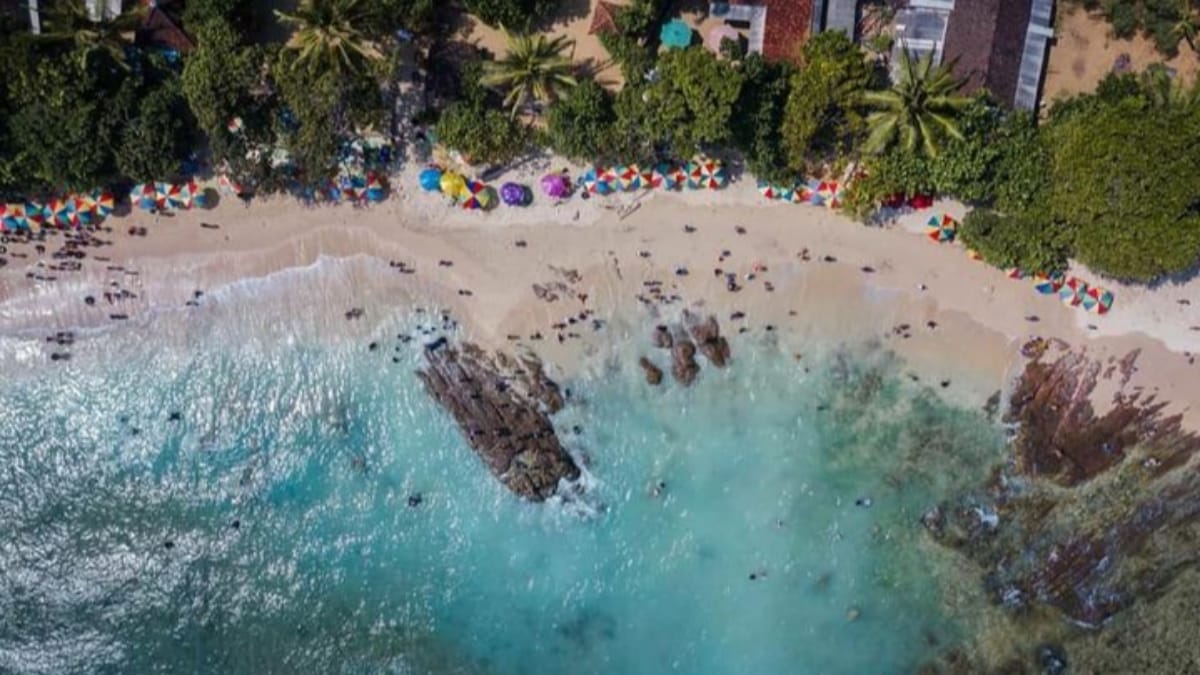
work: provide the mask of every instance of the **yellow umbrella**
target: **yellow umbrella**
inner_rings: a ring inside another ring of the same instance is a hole
[[[463,195],[466,190],[466,183],[463,177],[459,174],[451,172],[445,172],[440,179],[440,187],[442,192],[451,197],[457,198]]]

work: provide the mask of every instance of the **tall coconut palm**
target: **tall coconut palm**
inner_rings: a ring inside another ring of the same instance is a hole
[[[875,153],[883,152],[897,142],[908,152],[920,152],[929,157],[935,157],[939,154],[941,142],[946,136],[960,140],[963,136],[957,117],[971,103],[971,99],[957,94],[963,83],[952,74],[950,65],[944,64],[935,68],[932,64],[932,53],[915,62],[904,49],[901,59],[899,77],[889,90],[865,92],[863,101],[874,110],[866,119],[870,132],[864,150]]]
[[[140,5],[111,19],[93,20],[84,0],[56,0],[43,10],[44,28],[38,39],[46,41],[72,44],[77,49],[83,68],[96,55],[106,53],[120,66],[125,69],[129,68],[125,55],[125,48],[131,41],[132,34],[140,27],[145,16],[145,9]]]
[[[515,117],[532,99],[548,104],[569,95],[569,90],[578,84],[572,73],[573,65],[569,58],[561,54],[574,44],[561,35],[549,40],[543,35],[511,35],[505,30],[507,53],[503,59],[485,64],[485,71],[481,81],[484,86],[508,89],[504,104],[510,107]]]
[[[285,47],[296,52],[295,67],[304,67],[339,74],[357,70],[367,61],[379,60],[383,56],[366,33],[374,18],[373,0],[303,0],[295,12],[287,13],[275,10],[280,21],[292,27],[293,32]]]

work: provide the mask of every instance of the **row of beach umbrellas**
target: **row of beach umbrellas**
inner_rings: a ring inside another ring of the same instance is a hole
[[[699,156],[683,165],[660,163],[649,169],[634,164],[609,167],[592,167],[579,178],[579,186],[591,194],[605,195],[620,191],[630,192],[646,189],[657,189],[678,190],[686,186],[691,189],[721,189],[729,183],[728,171],[720,160]]]
[[[114,210],[115,200],[112,194],[106,190],[98,188],[90,192],[52,199],[45,203],[29,200],[19,203],[0,203],[0,231],[34,230],[47,226],[63,228],[89,226],[98,224]]]
[[[205,190],[193,179],[180,183],[168,183],[164,182],[142,183],[135,185],[130,192],[131,203],[136,207],[143,210],[184,210],[196,207],[202,208],[208,206],[208,199]]]
[[[838,182],[813,180],[805,181],[798,181],[789,186],[781,185],[762,180],[757,183],[760,194],[769,200],[778,200],[798,204],[807,204],[817,206],[825,206],[834,209],[841,207],[841,187]]]
[[[1107,314],[1111,309],[1115,301],[1115,294],[1111,291],[1095,285],[1090,285],[1074,276],[1067,276],[1061,272],[1048,273],[1042,272],[1030,274],[1020,268],[1013,267],[1005,269],[1005,274],[1009,279],[1019,280],[1030,278],[1034,283],[1034,288],[1037,293],[1048,296],[1055,296],[1069,306],[1080,307],[1086,311],[1102,315]],[[958,225],[948,214],[930,219],[926,234],[936,241],[947,241],[943,239],[936,239],[935,223],[952,223]],[[967,254],[971,259],[982,261],[983,257],[973,249],[968,249]],[[953,232],[950,236],[953,241]]]

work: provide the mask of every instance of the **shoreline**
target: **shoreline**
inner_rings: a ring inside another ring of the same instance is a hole
[[[639,208],[623,220],[611,209],[634,200],[629,195],[481,214],[451,209],[438,194],[404,193],[374,208],[306,207],[284,197],[258,201],[247,207],[230,200],[210,211],[179,212],[171,219],[140,213],[109,220],[113,245],[88,251],[109,261],[84,260],[82,270],[46,283],[24,277],[37,261],[31,245],[11,246],[31,253],[0,271],[0,335],[21,340],[51,333],[132,323],[147,310],[197,311],[185,303],[207,304],[205,293],[331,260],[361,259],[364,265],[345,280],[350,295],[373,287],[401,299],[396,303],[444,308],[463,324],[464,337],[492,349],[530,348],[557,371],[570,375],[582,360],[616,337],[640,340],[650,354],[648,329],[658,320],[676,317],[684,307],[716,315],[726,335],[766,335],[800,358],[813,341],[878,342],[897,353],[930,387],[950,378],[946,394],[967,405],[978,405],[1012,379],[1022,344],[1031,337],[1059,338],[1103,361],[1141,350],[1132,384],[1156,393],[1194,429],[1200,424],[1191,402],[1200,401],[1200,385],[1189,382],[1191,334],[1200,348],[1200,332],[1156,330],[1189,309],[1164,292],[1118,290],[1118,304],[1109,316],[1097,317],[1034,293],[1030,281],[1011,281],[1000,271],[966,257],[961,246],[935,245],[917,233],[930,213],[962,211],[954,205],[904,216],[892,227],[865,227],[824,209],[766,202],[744,182],[720,193],[638,194]],[[98,297],[114,283],[139,297],[109,305]],[[592,312],[577,327],[552,328],[585,310]],[[553,290],[553,302],[535,298],[534,284]],[[130,225],[149,229],[145,239],[124,234]],[[677,296],[674,302],[654,302],[650,295],[656,284],[663,297]],[[408,275],[387,264],[394,260],[416,269]],[[725,275],[732,272],[741,290],[729,292]],[[116,307],[132,321],[109,321]],[[587,326],[595,317],[605,322],[602,331]],[[324,311],[341,313],[351,308],[318,306]],[[567,225],[553,221],[575,211]],[[82,299],[89,294],[99,301],[88,307]],[[220,229],[200,228],[201,223],[219,223]]]

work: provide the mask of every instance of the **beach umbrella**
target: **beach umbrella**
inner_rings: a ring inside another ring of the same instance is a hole
[[[234,116],[227,123],[227,130],[232,134],[239,134],[244,128],[244,123],[241,117]]]
[[[373,172],[367,175],[364,196],[367,201],[374,203],[380,202],[386,197],[386,187],[380,177]]]
[[[656,187],[654,184],[654,177],[655,173],[652,168],[646,167],[639,167],[639,178],[641,183],[641,187],[645,189],[650,189]]]
[[[25,229],[27,225],[25,218],[24,204],[9,203],[2,206],[4,212],[0,216],[0,224],[4,229],[9,231],[21,229]]]
[[[1025,274],[1020,268],[1014,267],[1005,269],[1005,273],[1008,278],[1018,280],[1024,278]]]
[[[552,198],[557,199],[564,197],[569,191],[569,186],[566,177],[560,173],[551,173],[543,176],[540,180],[540,186],[544,194]]]
[[[795,187],[777,187],[778,193],[778,198],[780,201],[791,202],[795,201]]]
[[[1081,295],[1079,304],[1086,312],[1093,312],[1098,305],[1098,300],[1097,293],[1093,293],[1094,288],[1088,287]]]
[[[91,196],[95,203],[95,209],[98,217],[104,218],[111,214],[115,207],[115,198],[113,194],[107,190],[98,188],[92,191]]]
[[[612,170],[614,187],[621,190],[625,189],[625,177],[628,171],[628,166],[621,164],[613,166]]]
[[[728,171],[720,161],[713,161],[709,166],[706,177],[707,187],[710,189],[720,189],[726,186],[729,180]]]
[[[72,199],[75,216],[78,225],[95,225],[100,219],[97,202],[92,193],[83,193],[85,194],[75,195]]]
[[[66,200],[58,198],[55,198],[46,204],[46,211],[47,215],[46,222],[50,225],[64,228],[71,226],[71,217]]]
[[[1067,279],[1058,291],[1058,298],[1065,304],[1072,306],[1076,306],[1080,304],[1082,297],[1087,291],[1087,285],[1083,282],[1076,278],[1072,277]]]
[[[464,196],[466,188],[466,181],[460,174],[452,172],[445,172],[441,177],[439,182],[442,193],[456,199]]]
[[[737,30],[728,24],[722,23],[722,24],[710,30],[704,41],[704,46],[714,53],[720,54],[720,50],[723,40],[728,39],[736,42],[740,42],[741,36]]]
[[[185,201],[185,208],[192,208],[200,206],[204,201],[203,189],[194,177],[189,179],[181,186]]]
[[[970,248],[966,250],[966,254],[969,259],[976,261],[982,261],[983,259],[982,255],[978,253],[975,249],[970,249]]]
[[[939,243],[945,243],[954,241],[956,234],[957,222],[947,214],[943,214],[941,217],[935,216],[931,217],[927,222],[926,229],[926,235],[932,240]]]
[[[421,171],[419,178],[419,182],[422,189],[429,192],[441,190],[441,180],[444,172],[432,166]]]
[[[1094,300],[1094,304],[1090,309],[1098,314],[1102,315],[1109,312],[1115,300],[1114,294],[1110,291],[1097,287],[1092,287],[1088,289],[1088,296]]]
[[[635,191],[643,187],[642,178],[642,171],[636,164],[623,167],[617,171],[618,182],[622,190],[627,191]]]
[[[24,207],[25,221],[30,229],[38,229],[47,221],[47,214],[45,206],[39,203],[27,200]]]
[[[679,189],[686,180],[686,174],[680,167],[663,162],[657,165],[653,171],[652,183],[657,187],[670,190]]]
[[[527,202],[527,189],[522,185],[512,182],[508,182],[503,184],[500,190],[500,197],[504,204],[512,206],[524,206]]]
[[[160,204],[164,204],[166,208],[175,209],[186,209],[190,207],[190,195],[186,184],[178,184],[173,183],[166,184],[165,201],[160,194]]]
[[[767,199],[772,200],[781,198],[779,187],[773,185],[767,181],[760,179],[757,182],[757,187],[761,195]]]
[[[616,177],[611,170],[605,169],[598,167],[594,167],[584,174],[582,181],[585,190],[595,194],[606,195],[612,193],[615,189],[614,185]]]
[[[693,159],[688,162],[685,169],[687,180],[687,186],[692,189],[698,189],[704,185],[705,175],[705,171],[700,161]]]
[[[693,36],[693,31],[686,23],[679,19],[674,19],[664,24],[660,32],[660,41],[663,46],[670,48],[686,48],[691,44]]]
[[[1050,274],[1040,273],[1036,275],[1037,281],[1035,285],[1035,289],[1039,294],[1046,295],[1050,295],[1057,294],[1063,285],[1063,275],[1059,273]]]
[[[494,200],[494,192],[485,184],[479,181],[466,181],[464,192],[465,196],[462,206],[465,209],[472,210],[489,208],[492,204]]]

